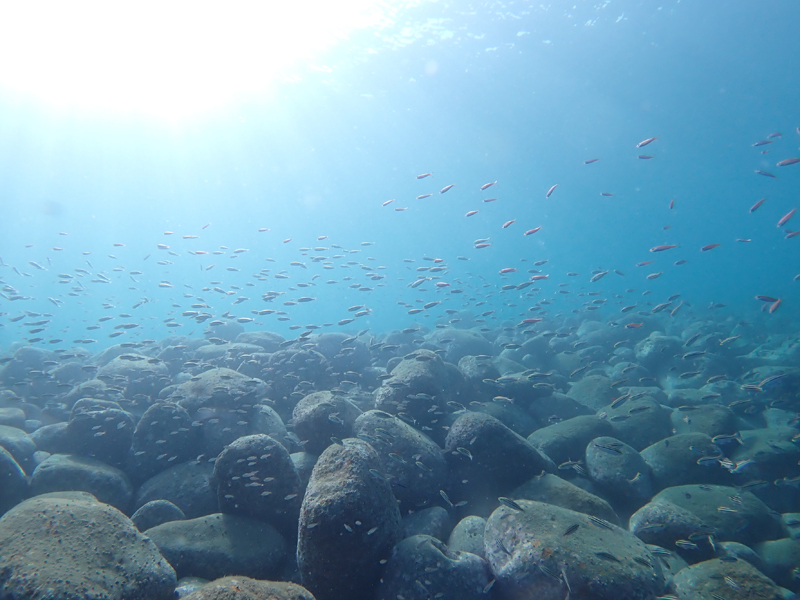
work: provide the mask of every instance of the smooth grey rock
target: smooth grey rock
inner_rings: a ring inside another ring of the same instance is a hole
[[[587,375],[573,384],[567,394],[567,396],[579,402],[590,409],[598,410],[611,403],[614,398],[617,394],[615,389],[611,387],[611,380],[602,375]],[[601,435],[610,434],[610,431],[596,434],[594,437]]]
[[[240,343],[253,344],[260,346],[265,352],[270,353],[275,352],[280,348],[280,344],[285,341],[283,337],[276,333],[265,331],[257,331],[253,332],[244,332],[237,335],[235,341]]]
[[[0,425],[14,427],[20,429],[25,429],[26,416],[25,413],[21,408],[11,407],[0,407]]]
[[[347,439],[344,446],[334,445],[328,447],[319,458],[312,473],[301,508],[298,532],[297,561],[303,585],[319,600],[337,600],[350,597],[367,598],[373,591],[380,576],[380,560],[388,557],[400,534],[400,514],[388,480],[380,473],[381,463],[377,452],[366,442],[355,439]]]
[[[717,464],[706,466],[697,463],[699,458],[719,455],[720,449],[711,442],[711,437],[701,433],[686,433],[672,436],[655,443],[641,451],[641,455],[652,471],[655,490],[687,484],[715,483],[724,485],[732,482],[732,476]]]
[[[33,600],[84,600],[88,598],[101,598],[111,600],[127,600],[135,598],[166,600],[171,598],[176,582],[175,572],[161,555],[153,542],[137,531],[132,522],[115,508],[97,501],[89,494],[78,492],[61,492],[32,498],[14,507],[0,519],[0,546],[3,557],[3,567],[0,571],[0,597]]]
[[[671,411],[667,410],[651,397],[645,396],[637,399],[630,400],[615,408],[608,406],[604,410],[607,414],[607,418],[613,429],[612,436],[624,442],[639,451],[672,434],[672,425],[670,419]]]
[[[199,590],[209,582],[205,579],[197,577],[187,577],[178,579],[175,590],[175,596],[180,599],[184,598],[195,591]]]
[[[372,410],[362,414],[356,419],[354,430],[359,438],[369,442],[380,456],[382,473],[393,482],[393,492],[400,504],[401,511],[405,512],[442,500],[438,491],[444,488],[447,475],[447,465],[441,448],[426,435],[400,419],[384,411]]]
[[[485,553],[504,598],[535,598],[539,600],[563,600],[569,590],[561,572],[566,572],[571,592],[586,600],[621,598],[628,600],[645,600],[663,594],[664,580],[659,562],[646,545],[629,532],[611,524],[599,526],[591,521],[587,515],[552,505],[526,500],[518,500],[522,512],[503,506],[493,512],[487,523],[485,538]]]
[[[586,468],[590,478],[615,505],[631,509],[639,508],[653,496],[652,472],[649,466],[634,448],[612,437],[599,437],[591,441],[586,448]]]
[[[716,545],[716,558],[731,560],[733,559],[744,560],[748,562],[761,572],[766,574],[766,568],[764,562],[757,552],[748,546],[737,542],[718,542]],[[765,542],[768,544],[772,542]]]
[[[775,517],[767,506],[752,493],[731,487],[714,485],[685,485],[665,489],[654,497],[652,502],[657,503],[663,500],[686,509],[695,515],[708,527],[714,529],[716,539],[724,541],[735,541],[750,545],[756,542],[779,538],[782,534],[782,528],[779,519]],[[731,501],[732,496],[740,498],[738,502]],[[729,510],[720,510],[721,507]]]
[[[73,455],[55,454],[50,456],[37,466],[31,478],[30,487],[32,495],[36,495],[61,491],[82,491],[90,493],[100,501],[115,507],[123,513],[127,513],[133,500],[134,488],[127,475],[122,471],[96,459]]]
[[[445,442],[445,455],[451,475],[452,487],[449,498],[455,503],[466,499],[478,514],[487,514],[496,504],[496,497],[507,494],[513,489],[543,471],[555,472],[556,468],[552,460],[492,416],[480,413],[464,412],[451,426]]]
[[[72,408],[65,436],[68,453],[97,459],[116,467],[123,468],[125,464],[125,459],[129,451],[134,430],[134,421],[131,414],[121,409],[120,405],[115,402],[91,398],[84,398],[77,401]]]
[[[269,436],[261,434],[241,437],[226,447],[216,460],[214,468],[214,479],[217,484],[217,498],[221,512],[243,516],[268,522],[286,534],[295,533],[301,502],[301,483],[293,462],[286,448]]]
[[[452,528],[450,515],[445,509],[439,506],[435,506],[408,514],[402,517],[401,525],[402,531],[402,537],[406,538],[418,535],[427,535],[443,542]]]
[[[800,592],[800,578],[797,574],[800,567],[800,540],[787,538],[765,542],[755,545],[755,549],[763,562],[763,572],[774,580],[778,585],[788,588],[795,592]]]
[[[657,502],[650,502],[635,512],[631,517],[629,523],[629,530],[647,544],[656,545],[676,553],[689,562],[693,563],[712,558],[715,552],[707,535],[698,537],[692,542],[692,546],[680,547],[675,544],[680,540],[689,541],[689,537],[695,537],[698,531],[710,531],[699,517],[689,510],[666,500],[662,499]]]
[[[130,352],[126,352],[101,366],[97,374],[98,379],[114,380],[116,386],[120,386],[124,389],[123,394],[125,398],[133,398],[139,395],[155,398],[168,380],[169,370],[166,364],[160,359]]]
[[[800,512],[795,512],[791,513],[785,513],[780,516],[786,533],[791,538],[796,539],[800,539]]]
[[[161,401],[149,407],[136,424],[127,458],[126,470],[134,481],[139,484],[174,465],[189,460],[199,455],[198,428],[192,426],[192,421],[187,411],[174,403]]]
[[[354,422],[361,412],[354,404],[345,398],[335,395],[329,391],[319,391],[307,395],[298,402],[293,411],[294,430],[301,440],[307,441],[303,448],[310,453],[320,453],[332,443],[331,436],[341,439],[353,436],[353,430]]]
[[[442,541],[429,536],[417,535],[405,539],[396,545],[382,575],[375,597],[388,599],[403,598],[409,599],[416,598],[451,597],[461,600],[483,600],[486,595],[484,591],[491,578],[486,561],[471,553],[450,550]]]
[[[459,521],[451,533],[447,541],[447,545],[452,551],[469,552],[485,559],[484,540],[484,536],[486,524],[486,520],[480,517],[474,516],[468,516]]]
[[[24,430],[13,427],[0,425],[0,446],[6,449],[14,458],[17,463],[26,473],[30,474],[36,466],[32,456],[37,449],[34,443]]]
[[[313,595],[301,586],[294,583],[279,581],[263,581],[240,576],[222,577],[183,597],[187,600],[231,600],[235,599],[248,600],[315,600]]]
[[[491,345],[487,339],[478,332],[473,330],[449,328],[445,330],[437,329],[432,331],[428,338],[432,343],[447,349],[444,358],[447,362],[454,364],[458,364],[461,359],[466,356],[491,355],[492,351]],[[448,340],[446,344],[442,340]]]
[[[731,592],[735,590],[737,598],[757,598],[765,600],[781,600],[782,596],[780,588],[770,579],[747,562],[742,560],[727,562],[716,559],[712,559],[691,566],[677,573],[673,579],[673,585],[679,598],[711,598],[717,595],[724,598],[728,598],[732,596]],[[727,576],[739,588],[732,591],[732,586],[724,580]]]
[[[213,475],[213,467],[209,462],[198,463],[193,461],[176,465],[160,473],[142,484],[136,493],[134,507],[136,509],[153,500],[168,500],[180,508],[189,519],[215,513],[219,511],[215,485],[212,483]]]
[[[413,422],[416,428],[426,431],[439,444],[443,438],[445,431],[442,427],[443,415],[450,413],[454,410],[448,404],[465,384],[463,374],[453,365],[448,366],[437,353],[426,349],[419,349],[405,356],[391,372],[391,378],[384,380],[381,385],[375,392],[375,408],[385,412],[398,415],[408,422]],[[431,411],[433,405],[438,406],[437,410]]]
[[[275,528],[265,523],[243,517],[217,513],[194,519],[168,522],[147,530],[145,534],[152,539],[164,557],[173,567],[179,577],[194,576],[212,580],[228,575],[242,575],[258,579],[271,579],[277,576],[286,557],[287,547],[285,541]]]
[[[318,459],[318,456],[307,452],[297,452],[290,455],[301,483],[301,487],[304,494],[312,472],[315,465]]]
[[[712,437],[723,434],[734,434],[738,429],[736,417],[732,410],[726,406],[718,404],[703,404],[697,406],[691,411],[674,410],[671,415],[671,422],[676,434],[696,432],[702,433]]]
[[[136,511],[130,518],[139,531],[143,532],[149,529],[170,521],[185,520],[186,516],[177,506],[166,500],[155,500],[145,504]]]
[[[594,410],[582,404],[576,400],[559,392],[553,392],[551,395],[539,398],[527,408],[528,412],[533,416],[544,426],[546,426],[552,423],[551,418],[555,418],[561,420],[568,420],[581,415],[594,415]]]
[[[528,436],[528,442],[552,459],[557,465],[570,460],[578,460],[583,457],[587,446],[592,439],[603,436],[612,436],[614,430],[609,421],[593,415],[579,416],[539,429]]]
[[[29,485],[27,477],[12,455],[0,445],[0,482],[3,482],[0,486],[0,516],[17,504],[24,500],[29,494]]]
[[[798,476],[797,465],[800,460],[800,445],[792,441],[799,432],[795,427],[776,427],[741,431],[741,438],[742,444],[736,444],[730,451],[730,458],[737,463],[747,460],[754,461],[742,474],[742,483],[754,479],[762,479],[768,481],[774,481],[786,478],[790,480]]]
[[[43,426],[29,434],[29,438],[33,441],[37,449],[52,454],[63,454],[68,452],[68,445],[66,435],[66,431],[68,426],[68,422],[60,422]]]
[[[534,477],[513,491],[510,496],[515,499],[523,499],[535,501],[557,506],[581,513],[592,515],[609,521],[618,526],[620,520],[608,502],[569,482],[553,474],[545,474],[541,476]]]

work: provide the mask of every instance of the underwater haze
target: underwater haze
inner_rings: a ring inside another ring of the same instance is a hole
[[[196,581],[239,575],[236,591],[266,580],[305,586],[280,593],[336,598],[701,598],[789,597],[800,590],[800,214],[799,4],[792,1],[429,2],[420,0],[316,7],[212,15],[208,32],[193,33],[192,6],[173,23],[146,4],[136,27],[102,19],[58,43],[26,67],[24,57],[51,34],[20,34],[16,66],[0,67],[0,447],[0,475],[16,483],[0,493],[0,543],[40,529],[36,515],[99,508],[84,498],[40,496],[46,492],[89,491],[127,524],[107,523],[108,531],[148,532],[158,547],[123,559],[156,570],[63,584],[64,574],[41,567],[34,576],[0,544],[0,599],[103,592],[112,597],[216,597]],[[231,537],[257,529],[266,546],[223,558],[205,519],[233,517]],[[176,548],[176,524],[186,522],[213,548]],[[93,556],[80,556],[75,571],[96,569]],[[99,487],[100,470],[116,482]]]

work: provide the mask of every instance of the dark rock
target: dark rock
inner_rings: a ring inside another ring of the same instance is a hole
[[[493,417],[481,413],[465,412],[452,425],[446,438],[445,455],[451,474],[452,485],[450,497],[455,504],[463,499],[469,500],[474,511],[488,513],[496,504],[496,497],[507,494],[517,486],[544,471],[555,472],[555,466],[549,458]]]
[[[449,328],[447,329],[436,329],[428,336],[428,340],[438,347],[444,347],[446,351],[444,358],[447,362],[454,364],[458,364],[461,358],[465,356],[491,355],[493,353],[490,342],[478,332],[470,330]]]
[[[662,440],[642,450],[641,455],[652,471],[655,490],[686,484],[715,483],[724,484],[731,482],[731,475],[717,464],[706,466],[697,463],[698,458],[716,456],[720,454],[719,448],[713,444],[710,437],[701,433],[689,433],[672,436]]]
[[[598,410],[611,403],[615,396],[619,395],[614,388],[611,387],[611,380],[604,376],[600,375],[587,375],[572,385],[567,395],[590,409]]]
[[[215,320],[213,325],[210,324],[204,331],[204,336],[214,342],[214,338],[225,340],[231,342],[244,332],[244,326],[233,321],[227,321]]]
[[[302,495],[304,494],[312,472],[315,465],[318,459],[318,456],[307,452],[298,452],[290,455],[301,483]]]
[[[91,398],[99,400],[116,401],[122,399],[122,395],[118,391],[107,386],[105,382],[97,379],[91,379],[74,387],[64,396],[62,401],[67,410],[71,410],[75,403],[84,398]],[[46,412],[53,413],[53,409],[47,407]],[[68,414],[63,418],[67,419],[70,415]]]
[[[231,409],[248,405],[253,406],[261,399],[268,396],[269,388],[263,381],[245,376],[233,370],[225,368],[216,368],[204,372],[179,385],[171,399],[187,410],[193,419],[197,418],[196,412],[202,407]]]
[[[614,435],[612,425],[606,420],[593,415],[579,416],[539,429],[528,436],[528,442],[552,459],[557,465],[570,460],[581,460],[590,441],[597,437]]]
[[[677,355],[679,359],[685,352],[681,339],[673,336],[665,336],[662,332],[654,331],[645,339],[636,344],[635,349],[636,358],[639,363],[654,374],[658,378],[670,373],[670,369],[674,366],[675,360],[671,358]]]
[[[66,432],[65,439],[69,453],[101,460],[113,466],[122,467],[129,451],[134,430],[134,421],[129,413],[122,410],[117,403],[97,399],[85,398],[76,402],[72,409]]]
[[[742,443],[731,447],[729,453],[730,458],[737,463],[748,460],[753,461],[747,469],[741,469],[741,474],[737,482],[742,483],[754,479],[763,479],[769,481],[774,481],[786,478],[790,480],[798,476],[797,464],[800,460],[800,445],[793,441],[799,430],[793,427],[776,427],[742,431],[741,436]]]
[[[495,417],[520,436],[526,437],[536,430],[539,426],[538,420],[515,403],[504,401],[484,402],[481,406],[474,407],[471,404],[470,409],[476,412],[482,412]]]
[[[763,572],[779,585],[789,589],[796,593],[800,593],[800,578],[798,574],[800,566],[800,540],[785,538],[777,540],[764,542],[754,547],[763,562]]]
[[[359,372],[370,364],[371,356],[366,344],[357,340],[348,342],[346,346],[342,344],[349,336],[343,333],[321,333],[309,337],[309,343],[313,343],[315,350],[326,358],[332,370],[339,373],[352,372]]]
[[[221,512],[258,519],[269,523],[286,533],[296,529],[301,500],[301,483],[291,458],[285,447],[267,435],[252,435],[240,438],[227,446],[216,460],[214,468],[214,478],[217,483],[217,498]]]
[[[502,506],[493,512],[487,523],[485,538],[486,557],[496,578],[497,591],[505,598],[529,598],[561,600],[569,593],[574,597],[589,600],[624,598],[628,600],[644,600],[663,594],[664,580],[659,562],[646,545],[629,532],[611,524],[597,525],[587,515],[547,504],[519,499],[521,512]]]
[[[604,410],[607,414],[607,418],[613,429],[613,436],[639,451],[672,434],[672,425],[670,419],[670,411],[664,408],[652,398],[648,396],[630,400],[615,408],[608,406]]]
[[[96,459],[73,455],[55,454],[50,456],[38,465],[34,471],[30,483],[31,495],[36,495],[64,491],[82,491],[90,493],[99,501],[110,505],[125,513],[129,510],[133,497],[134,487],[124,472]]]
[[[187,411],[192,422],[203,424],[197,427],[201,435],[202,452],[209,456],[217,456],[225,446],[242,436],[254,433],[250,424],[251,419],[258,410],[255,406],[268,395],[271,388],[260,379],[252,378],[227,368],[216,368],[204,372],[179,385],[169,398]]]
[[[205,579],[197,577],[187,577],[178,579],[174,594],[177,598],[182,599],[186,597],[190,594],[203,588],[209,581]],[[233,590],[227,588],[227,587],[222,590],[222,593],[230,595]]]
[[[486,520],[480,517],[474,516],[468,516],[459,521],[450,534],[447,544],[452,551],[461,552],[469,552],[485,559],[484,542],[484,536],[486,524]]]
[[[285,425],[279,414],[272,408],[265,404],[260,404],[255,406],[252,414],[249,418],[251,434],[263,434],[268,435],[278,442],[285,446],[290,453],[300,449],[298,445],[289,439],[287,430]]]
[[[300,439],[306,441],[304,449],[309,452],[319,454],[332,443],[331,437],[342,439],[353,436],[353,424],[361,411],[347,399],[333,394],[329,391],[320,391],[308,395],[298,402],[293,411],[294,430]]]
[[[748,546],[737,542],[718,542],[716,545],[716,554],[715,558],[732,561],[733,559],[744,560],[748,562],[762,573],[766,573],[766,567],[762,559],[757,552]],[[775,542],[765,542],[766,545]]]
[[[443,453],[438,445],[425,435],[398,418],[383,411],[372,410],[364,413],[356,419],[354,430],[358,437],[369,442],[379,455],[381,460],[381,471],[393,484],[394,495],[400,502],[400,511],[407,511],[440,500],[439,490],[443,489],[447,474],[447,467]]]
[[[150,398],[156,398],[159,392],[169,380],[169,370],[165,363],[157,358],[131,353],[125,353],[113,359],[99,369],[96,378],[107,382],[112,380],[117,387],[122,387],[125,398],[133,398],[139,395]]]
[[[662,499],[657,502],[650,502],[635,512],[631,517],[629,523],[629,530],[646,543],[658,546],[675,552],[687,561],[693,563],[714,557],[714,549],[708,536],[703,536],[701,532],[713,533],[699,517],[689,510]],[[692,543],[683,547],[675,545],[680,540]]]
[[[400,534],[400,514],[389,483],[379,472],[381,465],[379,457],[369,444],[360,440],[348,439],[345,446],[331,445],[323,452],[314,468],[301,508],[298,533],[297,561],[303,584],[320,600],[337,600],[350,597],[368,598],[380,578],[380,560],[388,557]]]
[[[211,580],[230,575],[242,575],[259,579],[269,579],[277,576],[286,557],[286,541],[271,525],[243,517],[217,513],[194,519],[168,522],[149,529],[145,533],[158,547],[164,557],[173,567],[179,577],[194,576]]]
[[[218,579],[207,584],[199,589],[184,597],[187,600],[231,600],[235,599],[246,600],[315,600],[313,595],[300,585],[287,582],[277,582],[256,580],[245,577],[232,576]]]
[[[200,463],[192,461],[176,465],[162,472],[143,483],[136,493],[134,508],[136,510],[152,500],[168,500],[180,508],[190,520],[195,518],[214,513],[219,511],[216,492],[216,485],[212,485],[213,473],[213,466],[207,462]]]
[[[640,514],[660,503],[666,503],[688,512],[696,518],[692,520],[682,519],[686,524],[681,531],[675,533],[686,534],[691,523],[700,524],[695,530],[702,528],[711,529],[716,540],[725,541],[735,541],[750,545],[756,542],[778,538],[783,534],[780,521],[774,517],[768,507],[750,492],[736,490],[736,488],[714,485],[684,485],[665,489],[654,497],[651,502],[631,517],[631,529],[638,533],[646,524],[656,525],[664,521],[650,517],[645,521]],[[665,545],[666,540],[662,537],[658,538],[642,535],[641,537],[650,543]],[[731,496],[737,497],[737,502],[731,501]],[[675,510],[671,508],[670,513],[676,514]],[[689,535],[684,535],[681,539],[687,539]],[[677,523],[678,519],[673,519],[672,523]]]
[[[785,513],[781,515],[781,520],[784,527],[784,531],[787,535],[789,537],[793,539],[800,539],[800,513],[796,512],[791,513]]]
[[[325,356],[311,348],[300,348],[299,344],[294,344],[267,356],[266,364],[261,365],[262,380],[270,381],[273,391],[266,395],[276,403],[272,406],[284,420],[290,419],[293,408],[299,399],[315,390],[325,390],[333,387],[335,381],[332,375],[332,370]]]
[[[420,349],[406,356],[391,372],[391,378],[384,380],[375,393],[375,408],[398,416],[408,423],[414,423],[415,427],[427,433],[438,443],[444,432],[443,425],[443,416],[453,411],[447,403],[454,400],[454,394],[463,384],[463,377],[456,367],[453,372],[448,368],[439,355],[429,350]]]
[[[485,589],[491,578],[487,564],[483,559],[473,554],[450,550],[442,541],[429,536],[417,535],[405,539],[396,545],[382,575],[375,597],[381,599],[451,597],[461,600],[479,600],[485,598]]]
[[[184,513],[174,504],[166,500],[155,500],[145,504],[136,511],[130,518],[139,531],[143,532],[157,526],[168,522],[187,519]]]
[[[594,410],[567,396],[559,392],[553,392],[552,394],[539,398],[528,407],[528,412],[537,419],[541,426],[546,426],[555,422],[566,420],[582,415],[589,415],[594,414]]]
[[[177,463],[181,463],[196,457],[199,451],[197,427],[193,427],[188,412],[176,404],[169,402],[158,402],[147,409],[135,427],[127,460],[127,471],[135,483],[140,483],[152,477]]]
[[[67,453],[68,449],[67,432],[68,422],[61,422],[42,426],[35,431],[29,434],[30,439],[33,441],[37,449],[52,454],[60,454]]]
[[[33,441],[29,438],[27,433],[23,430],[8,426],[0,425],[0,447],[5,448],[14,458],[17,463],[26,473],[30,474],[36,466],[32,456],[37,449]]]
[[[774,582],[760,572],[746,561],[725,562],[718,559],[712,559],[691,566],[677,573],[673,580],[673,585],[679,598],[712,598],[717,596],[725,598],[731,597],[732,585],[726,581],[726,577],[730,579],[736,587],[734,590],[737,598],[755,598],[767,600],[781,600],[784,596]]]
[[[0,408],[0,425],[12,427],[24,430],[26,418],[25,412],[19,408]]]
[[[512,492],[511,497],[515,499],[525,499],[549,504],[598,517],[619,526],[619,519],[608,502],[553,474],[545,474],[541,476],[534,477]]]
[[[88,598],[102,598],[110,600],[125,600],[135,598],[170,600],[176,581],[175,572],[162,557],[152,541],[137,531],[130,520],[113,507],[96,501],[91,495],[82,493],[56,493],[32,498],[16,506],[0,519],[0,547],[4,556],[3,567],[0,571],[0,597],[33,600],[84,600]]]
[[[450,515],[445,509],[439,506],[433,507],[421,510],[403,516],[401,524],[402,532],[402,538],[406,538],[417,535],[423,535],[430,536],[439,540],[445,540],[452,527]]]
[[[676,434],[695,432],[703,433],[711,437],[723,434],[731,435],[739,429],[736,418],[732,410],[726,406],[715,404],[700,404],[694,410],[688,411],[675,410],[671,415],[671,421]]]
[[[283,337],[276,333],[265,331],[258,331],[254,332],[244,332],[239,334],[235,339],[236,342],[258,345],[262,348],[264,352],[271,353],[275,352],[280,349],[280,344],[286,340]]]
[[[28,480],[25,473],[10,453],[0,445],[0,516],[22,501],[29,495]]]
[[[495,380],[501,376],[500,372],[493,363],[490,358],[479,357],[472,355],[468,355],[460,358],[457,364],[467,382],[474,386],[476,390],[483,391],[488,394],[493,390],[487,384],[483,383],[483,379],[490,379]]]
[[[612,502],[627,509],[638,509],[654,495],[651,469],[638,452],[628,445],[612,437],[599,437],[591,441],[586,448],[586,468],[590,477]]]

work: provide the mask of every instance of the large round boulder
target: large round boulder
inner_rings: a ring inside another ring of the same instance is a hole
[[[400,513],[389,482],[380,471],[381,463],[379,456],[368,443],[355,439],[347,439],[342,446],[337,444],[330,446],[323,452],[313,470],[301,508],[298,532],[297,561],[303,585],[313,593],[318,600],[336,600],[353,597],[369,597],[373,592],[381,573],[380,561],[389,557],[392,548],[400,537]]]
[[[89,493],[67,492],[38,496],[21,503],[0,518],[0,546],[4,563],[0,571],[0,598],[24,598],[28,600],[84,600],[88,598],[102,598],[110,600],[127,600],[137,598],[167,600],[171,598],[176,584],[175,572],[161,555],[153,542],[137,530],[129,519],[115,508],[97,501]]]

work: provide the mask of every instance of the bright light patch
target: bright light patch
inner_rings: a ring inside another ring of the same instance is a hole
[[[153,113],[173,118],[204,111],[235,99],[267,91],[277,80],[298,78],[290,69],[305,64],[324,64],[323,52],[358,29],[391,25],[395,11],[379,0],[310,0],[303,2],[279,0],[214,2],[160,1],[59,0],[42,2],[26,1],[2,3],[0,17],[0,85],[60,107]]]

